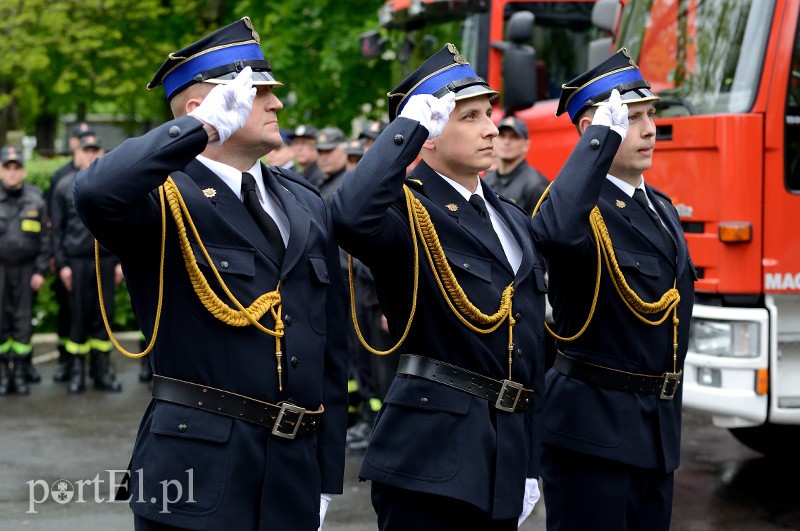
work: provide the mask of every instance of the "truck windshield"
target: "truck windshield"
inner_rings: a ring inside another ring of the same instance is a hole
[[[676,115],[749,112],[755,99],[775,2],[771,0],[628,0],[624,8],[618,36],[619,47],[626,47],[655,92],[662,98],[661,115]]]
[[[519,11],[531,11],[534,15],[534,29],[530,43],[536,51],[537,86],[537,100],[558,98],[562,85],[587,69],[588,51],[589,42],[598,36],[598,31],[591,23],[593,1],[561,2],[546,1],[532,2],[520,2],[510,1],[505,5],[503,26],[513,14]],[[488,56],[488,41],[490,18],[488,12],[478,12],[467,16],[463,24],[460,50],[479,75],[486,77]]]

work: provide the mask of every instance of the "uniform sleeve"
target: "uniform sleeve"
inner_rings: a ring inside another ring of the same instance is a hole
[[[546,257],[550,249],[561,247],[578,247],[591,238],[589,214],[597,203],[608,171],[621,142],[621,137],[606,126],[590,126],[585,132],[557,176],[550,188],[547,198],[542,204],[537,214],[532,220],[534,233],[537,240],[537,247]]]
[[[354,170],[345,179],[342,185],[333,196],[332,205],[334,226],[339,244],[349,253],[360,258],[380,252],[394,243],[394,223],[387,212],[402,196],[407,167],[414,161],[428,135],[428,131],[416,121],[404,118],[397,118],[381,133]]]

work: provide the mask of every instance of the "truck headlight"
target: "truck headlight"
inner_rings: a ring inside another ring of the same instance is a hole
[[[743,358],[758,357],[759,323],[747,321],[723,321],[698,318],[693,318],[690,327],[689,350],[700,354]]]

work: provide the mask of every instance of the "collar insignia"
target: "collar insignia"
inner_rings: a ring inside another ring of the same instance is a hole
[[[626,203],[624,201],[620,200],[616,200],[616,206],[619,208],[624,208],[626,207]]]
[[[452,203],[445,205],[446,208],[452,212],[454,212],[458,211],[458,207],[456,204]]]
[[[214,188],[207,188],[202,190],[203,194],[208,198],[214,198],[217,192]]]

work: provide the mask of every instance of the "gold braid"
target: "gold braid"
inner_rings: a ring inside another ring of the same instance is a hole
[[[113,344],[124,355],[133,358],[143,357],[151,351],[155,343],[159,327],[163,300],[164,262],[166,235],[166,218],[165,197],[176,225],[181,252],[194,290],[204,307],[217,319],[230,326],[240,327],[252,325],[276,339],[276,356],[279,387],[282,391],[282,355],[280,340],[284,333],[284,325],[281,318],[281,306],[280,283],[274,291],[261,294],[247,309],[239,302],[226,285],[204,245],[178,188],[170,176],[163,186],[159,187],[159,197],[161,205],[162,221],[158,298],[153,334],[146,349],[140,353],[132,353],[123,348],[115,338],[108,321],[104,305],[99,263],[99,243],[95,239],[96,274],[101,311],[106,329]],[[184,217],[191,231],[222,290],[239,310],[234,310],[216,294],[198,265],[188,237]],[[275,329],[271,330],[261,325],[259,320],[269,311],[275,323]]]
[[[458,282],[448,262],[429,214],[422,203],[416,198],[408,187],[403,185],[414,252],[413,290],[411,310],[407,324],[400,340],[388,350],[384,351],[377,350],[369,345],[363,337],[356,314],[352,258],[348,256],[351,313],[356,333],[362,345],[370,352],[377,355],[391,354],[400,346],[407,336],[412,324],[417,302],[419,269],[418,238],[424,241],[423,249],[440,290],[452,312],[466,326],[473,331],[484,334],[493,332],[507,319],[509,324],[508,357],[510,379],[513,348],[513,328],[515,321],[511,314],[514,289],[512,283],[503,290],[498,311],[491,315],[485,314],[470,301]],[[471,321],[484,325],[484,328],[474,325]]]
[[[662,324],[672,313],[673,335],[673,371],[677,371],[677,337],[679,320],[677,316],[677,308],[680,301],[680,294],[676,287],[677,278],[673,283],[673,287],[666,291],[656,302],[646,302],[629,286],[619,266],[613,247],[612,241],[599,208],[595,206],[590,213],[590,225],[595,239],[597,251],[597,274],[592,302],[586,321],[575,335],[568,337],[559,336],[545,321],[545,327],[550,334],[557,339],[566,342],[570,342],[579,338],[588,327],[593,317],[598,299],[601,276],[601,266],[604,261],[614,288],[628,309],[641,321],[649,325],[656,326]],[[549,191],[552,182],[547,188],[537,204],[531,217],[535,216]],[[663,312],[662,316],[657,319],[650,319],[645,316],[655,314]]]

